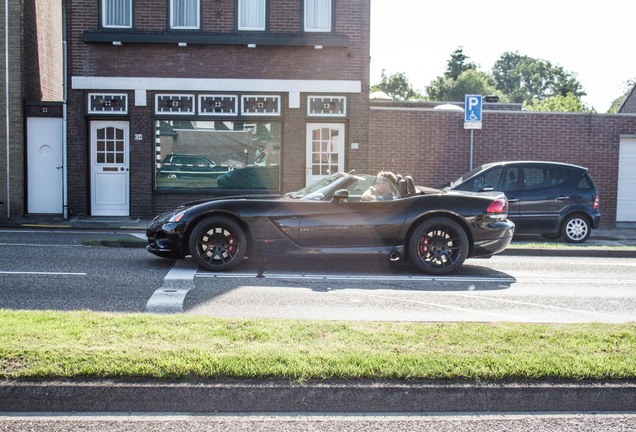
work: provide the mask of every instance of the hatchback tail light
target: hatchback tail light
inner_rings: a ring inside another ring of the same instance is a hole
[[[489,205],[486,210],[486,213],[491,214],[498,214],[507,213],[508,211],[508,202],[506,198],[498,198],[493,201]]]
[[[600,203],[600,199],[598,194],[596,194],[595,197],[593,207],[594,210],[598,210],[599,208]]]

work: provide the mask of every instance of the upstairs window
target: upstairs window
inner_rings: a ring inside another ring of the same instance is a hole
[[[132,28],[132,0],[102,0],[102,27],[107,28]]]
[[[170,0],[170,29],[200,29],[200,0]]]
[[[309,32],[332,32],[332,0],[304,0],[304,31]]]
[[[266,30],[266,6],[267,8],[266,0],[238,0],[238,30],[245,31],[262,31]]]

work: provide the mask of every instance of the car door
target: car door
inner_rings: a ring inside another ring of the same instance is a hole
[[[531,233],[553,233],[559,231],[560,216],[571,203],[571,197],[566,192],[567,181],[569,177],[568,169],[557,165],[545,164],[523,165],[522,173],[523,187],[515,194],[518,201],[519,214],[515,217],[514,221],[519,231]]]
[[[335,247],[368,247],[394,244],[408,213],[408,199],[397,199],[388,201],[359,201],[349,202],[345,200],[324,202],[320,201],[315,202],[311,214],[304,214],[300,221],[298,244],[304,247],[318,247],[322,248]]]

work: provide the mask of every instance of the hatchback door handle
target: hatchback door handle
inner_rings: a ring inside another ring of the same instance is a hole
[[[508,202],[510,203],[514,203],[519,202],[519,199],[515,198],[508,198]]]

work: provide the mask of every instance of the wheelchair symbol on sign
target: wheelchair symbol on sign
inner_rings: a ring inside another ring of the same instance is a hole
[[[469,117],[471,121],[474,121],[478,119],[477,115],[473,112],[471,112]]]

